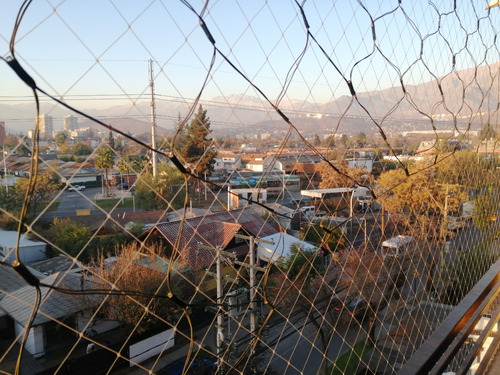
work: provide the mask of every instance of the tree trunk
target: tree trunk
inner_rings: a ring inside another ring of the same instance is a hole
[[[109,193],[108,176],[108,170],[109,169],[105,168],[105,179],[104,183],[105,189],[105,194],[108,198],[110,196]]]

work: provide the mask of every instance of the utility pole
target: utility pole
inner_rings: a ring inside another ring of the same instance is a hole
[[[150,105],[151,109],[151,121],[152,143],[152,149],[156,151],[156,132],[155,113],[155,109],[154,86],[154,81],[153,70],[152,59],[150,59],[149,62],[150,85],[151,91],[151,101]],[[156,177],[157,173],[157,156],[155,151],[152,151],[152,162],[153,176]]]
[[[257,324],[257,319],[255,301],[255,297],[256,293],[255,288],[255,270],[253,267],[255,264],[255,241],[254,237],[250,237],[249,240],[250,241],[249,246],[249,255],[250,257],[249,262],[250,266],[249,271],[250,295],[250,306],[249,304],[250,311],[250,331],[253,337],[254,333],[255,335]],[[253,345],[251,355],[253,359],[255,348]]]
[[[223,327],[224,319],[224,314],[222,310],[221,304],[223,299],[223,287],[222,278],[221,255],[221,249],[217,247],[216,263],[217,285],[217,304],[219,305],[217,311],[217,333],[216,340],[217,352],[218,358],[221,358],[223,354],[224,336],[224,331]]]
[[[247,236],[238,234],[234,234],[236,238],[240,238],[249,241],[249,264],[245,266],[249,268],[250,299],[249,303],[250,321],[251,346],[250,349],[250,364],[252,372],[256,375],[257,371],[255,361],[255,355],[257,343],[256,337],[257,327],[257,309],[255,300],[256,294],[256,271],[265,271],[265,269],[255,266],[255,259],[256,255],[255,248],[255,243],[264,243],[274,245],[274,242],[258,239],[252,236]]]
[[[8,197],[9,193],[8,182],[6,164],[6,158],[5,147],[2,143],[3,162],[4,170],[4,176],[5,182],[6,194]]]

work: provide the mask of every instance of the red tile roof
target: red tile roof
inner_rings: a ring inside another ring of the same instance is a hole
[[[242,229],[250,235],[257,237],[263,237],[279,232],[269,224],[258,214],[254,211],[248,208],[236,210],[221,212],[200,217],[186,219],[183,224],[179,221],[163,223],[160,223],[150,229],[147,233],[154,231],[158,231],[174,248],[178,249],[178,261],[190,268],[196,270],[209,267],[213,264],[215,257],[215,253],[209,250],[201,248],[197,245],[202,245],[210,247],[219,247],[225,249],[238,231]],[[238,248],[237,255],[243,255],[242,250]]]

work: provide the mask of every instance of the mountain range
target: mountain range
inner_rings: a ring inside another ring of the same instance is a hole
[[[301,131],[308,132],[335,131],[341,133],[351,133],[363,131],[368,134],[379,131],[377,124],[389,128],[411,127],[415,130],[431,130],[432,126],[448,128],[452,126],[462,130],[467,127],[478,128],[489,118],[489,114],[498,114],[500,79],[499,71],[500,63],[484,65],[474,69],[454,71],[447,75],[418,85],[398,85],[382,90],[356,93],[357,100],[345,95],[327,103],[313,103],[298,99],[281,101],[278,106],[284,115]],[[234,94],[200,101],[211,120],[211,126],[215,133],[234,134],[268,132],[286,130],[288,126],[270,104],[260,98],[247,95]],[[132,107],[128,104],[112,106],[104,109],[87,108],[83,111],[126,132],[137,134],[150,133],[150,103],[141,102]],[[34,126],[35,111],[33,103],[13,104],[0,103],[0,121],[5,121],[8,132],[25,132]],[[156,102],[155,107],[158,132],[173,132],[180,116],[186,116],[191,104],[178,100],[162,100]],[[41,105],[41,113],[50,113],[54,119],[54,130],[62,129],[62,118],[71,113],[66,109],[49,102],[43,101]],[[91,126],[97,131],[99,127],[88,119],[79,118],[80,126]],[[434,119],[433,125],[428,116]],[[353,88],[357,89],[354,81]]]

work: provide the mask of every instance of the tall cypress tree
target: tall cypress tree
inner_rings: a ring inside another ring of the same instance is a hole
[[[200,105],[194,118],[186,128],[185,134],[183,138],[183,144],[180,150],[180,152],[186,163],[197,173],[210,172],[211,165],[215,156],[215,151],[209,148],[213,140],[209,137],[212,132],[210,128],[210,120],[207,115],[207,111]]]

